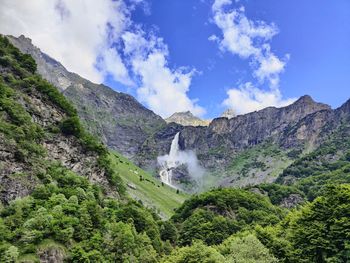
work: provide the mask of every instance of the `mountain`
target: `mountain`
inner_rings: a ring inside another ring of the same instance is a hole
[[[127,157],[131,158],[137,153],[139,148],[148,137],[161,127],[165,126],[165,121],[159,116],[144,107],[131,96],[125,93],[117,92],[106,86],[101,84],[95,84],[85,79],[74,73],[67,71],[63,65],[43,52],[32,44],[31,40],[23,36],[17,38],[12,36],[8,36],[12,44],[18,48],[24,53],[30,54],[34,59],[38,66],[38,73],[45,79],[57,87],[76,107],[86,129],[93,134],[99,137],[108,147],[121,153]]]
[[[143,144],[138,160],[140,165],[149,170],[157,170],[157,162],[155,157],[168,153],[171,142],[176,133],[180,132],[179,144],[181,150],[191,150],[196,153],[200,163],[213,178],[209,179],[215,184],[241,186],[274,181],[280,173],[300,156],[317,148],[343,122],[348,122],[348,102],[338,109],[333,110],[327,105],[315,102],[310,96],[303,96],[292,104],[281,108],[269,107],[259,111],[237,116],[231,119],[223,118],[215,118],[208,127],[190,127],[173,124],[169,124],[164,128],[158,131]]]
[[[208,126],[210,122],[209,120],[203,120],[193,115],[190,111],[185,111],[187,112],[179,112],[175,113],[169,117],[164,120],[168,123],[169,123],[173,122],[184,126]]]

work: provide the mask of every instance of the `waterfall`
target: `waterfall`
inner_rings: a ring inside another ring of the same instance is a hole
[[[179,147],[179,131],[175,136],[172,141],[170,150],[168,155],[163,156],[160,158],[158,158],[158,163],[160,164],[161,168],[159,175],[162,182],[170,186],[175,187],[172,183],[172,169],[178,166],[179,162],[178,163]]]
[[[159,175],[162,182],[174,188],[180,187],[175,183],[177,182],[173,182],[173,178],[174,169],[183,165],[188,172],[188,174],[192,180],[194,180],[199,187],[201,185],[203,176],[205,171],[200,165],[196,155],[193,150],[179,150],[179,131],[174,137],[171,144],[170,150],[168,154],[162,156],[158,156],[157,160],[160,168]]]

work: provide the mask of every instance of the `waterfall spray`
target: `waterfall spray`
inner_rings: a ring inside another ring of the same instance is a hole
[[[179,133],[178,131],[172,141],[170,150],[168,155],[158,158],[158,162],[160,163],[161,167],[161,169],[159,173],[160,178],[162,182],[170,186],[175,187],[172,183],[172,169],[178,166],[179,145]]]
[[[173,181],[173,177],[174,169],[182,165],[185,166],[192,180],[194,180],[197,184],[200,187],[204,173],[205,173],[204,169],[200,165],[196,155],[194,151],[190,150],[183,151],[179,149],[179,137],[180,133],[178,132],[174,137],[172,141],[169,153],[163,156],[158,156],[158,163],[160,167],[159,175],[162,182],[172,187],[177,188]]]

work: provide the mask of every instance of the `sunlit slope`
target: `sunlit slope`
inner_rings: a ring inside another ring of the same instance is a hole
[[[137,200],[141,200],[144,205],[151,208],[155,208],[158,213],[164,218],[168,218],[173,215],[174,209],[179,207],[189,195],[180,191],[179,193],[174,189],[166,185],[162,185],[162,183],[151,175],[147,173],[143,170],[136,166],[126,158],[115,152],[114,151],[111,155],[114,164],[114,168],[125,183],[127,187],[127,191],[130,195],[132,197]]]

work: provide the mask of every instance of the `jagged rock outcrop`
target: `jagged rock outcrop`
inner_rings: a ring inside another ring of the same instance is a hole
[[[297,207],[299,205],[303,204],[305,201],[303,197],[299,194],[290,194],[289,196],[281,200],[280,204],[279,204],[281,207],[289,209]]]
[[[44,249],[39,249],[39,251],[37,253],[40,259],[40,262],[43,263],[63,263],[66,257],[66,253],[63,248],[56,246],[51,246]]]
[[[209,120],[203,120],[193,115],[190,111],[185,111],[187,112],[178,112],[173,114],[169,117],[164,120],[168,123],[174,122],[183,126],[208,126],[210,122]]]
[[[108,163],[107,156],[107,150],[84,131],[80,124],[79,119],[74,108],[57,89],[41,78],[34,74],[36,66],[32,58],[21,53],[9,43],[7,39],[1,36],[0,91],[0,203],[9,203],[11,200],[29,195],[37,185],[41,183],[41,178],[51,167],[58,166],[63,167],[79,175],[88,178],[91,182],[100,184],[109,196],[119,196],[117,191],[112,189],[109,177],[113,172],[107,172]]]
[[[117,151],[130,158],[133,158],[145,140],[158,129],[166,124],[162,118],[144,107],[134,98],[127,94],[115,91],[104,85],[95,84],[85,79],[74,73],[68,72],[63,65],[54,59],[42,52],[36,47],[32,43],[30,39],[23,36],[17,37],[9,36],[10,41],[23,52],[32,55],[38,66],[38,73],[44,78],[60,89],[66,97],[70,99],[78,110],[78,114],[85,124],[85,127],[92,133],[100,137],[102,141],[112,149]]]

